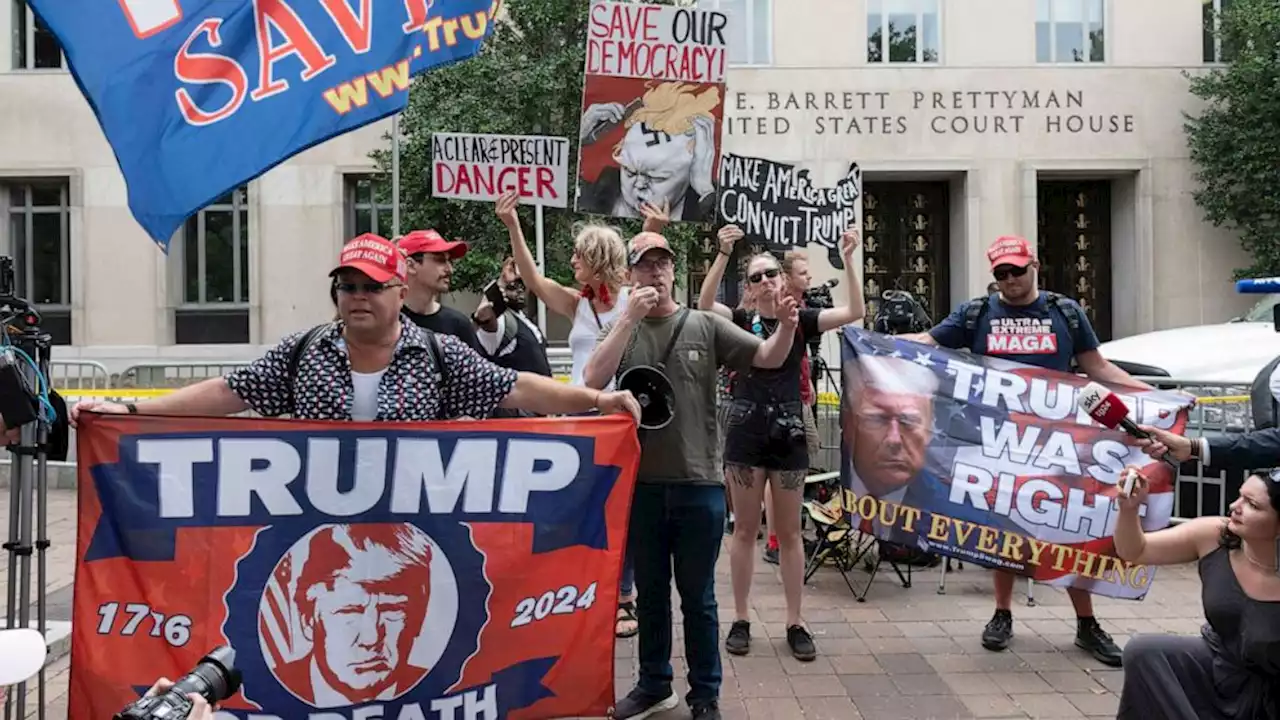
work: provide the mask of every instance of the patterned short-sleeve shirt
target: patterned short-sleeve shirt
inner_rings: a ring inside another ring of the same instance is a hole
[[[433,362],[425,330],[401,316],[402,331],[388,367],[379,384],[376,421],[423,421],[489,417],[515,386],[517,373],[490,363],[457,338],[446,335],[436,335],[445,369],[443,375]],[[291,354],[307,332],[293,333],[254,362],[225,376],[228,386],[259,415],[270,417],[288,414],[300,419],[350,420],[355,388],[340,321],[320,333],[299,359],[292,393],[288,368]]]

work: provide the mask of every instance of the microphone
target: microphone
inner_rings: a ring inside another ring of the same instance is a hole
[[[1077,405],[1099,424],[1112,429],[1120,429],[1132,437],[1140,439],[1151,439],[1151,435],[1142,429],[1130,419],[1128,409],[1117,395],[1097,382],[1089,382],[1077,397]],[[1176,470],[1179,466],[1166,454],[1163,460]]]
[[[1236,289],[1237,293],[1246,294],[1259,294],[1280,293],[1280,277],[1273,277],[1271,278],[1243,279],[1236,281]]]

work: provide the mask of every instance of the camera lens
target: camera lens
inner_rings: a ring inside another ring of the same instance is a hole
[[[215,649],[205,656],[191,672],[175,684],[173,691],[183,694],[196,693],[202,696],[212,704],[226,700],[238,690],[241,684],[241,674],[235,666],[235,650],[228,646],[223,646]]]

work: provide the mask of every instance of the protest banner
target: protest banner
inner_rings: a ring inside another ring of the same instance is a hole
[[[432,193],[433,197],[494,202],[507,190],[517,190],[524,203],[559,208],[568,207],[569,142],[568,138],[460,133],[434,133],[432,137]]]
[[[577,211],[626,218],[642,217],[642,205],[667,203],[672,221],[705,221],[714,217],[716,169],[719,156],[728,53],[728,24],[734,21],[723,12],[693,8],[596,0],[589,11],[580,139]]]
[[[847,489],[843,506],[858,515],[864,530],[890,542],[1014,572],[1057,587],[1075,587],[1111,597],[1141,599],[1150,589],[1156,569],[1127,563],[1116,556],[1112,537],[1117,517],[1117,481],[1126,464],[1139,467],[1152,481],[1150,496],[1141,511],[1143,528],[1150,531],[1167,527],[1173,510],[1175,477],[1172,468],[1145,455],[1125,433],[1100,426],[1077,407],[1077,397],[1089,379],[991,357],[965,354],[847,327],[842,334],[842,481]],[[1109,386],[1125,402],[1134,421],[1179,433],[1185,428],[1191,399],[1179,393]]]
[[[831,188],[814,187],[808,170],[797,170],[793,165],[727,153],[721,158],[718,214],[723,223],[737,225],[743,232],[746,243],[765,245],[770,251],[781,252],[813,244],[825,247],[829,263],[836,269],[844,269],[839,240],[849,227],[862,229],[862,179],[859,166],[852,162],[844,177]]]
[[[192,419],[87,413],[78,429],[79,511],[69,706],[70,718],[109,718],[159,677],[179,678],[213,647],[230,644],[244,676],[243,689],[222,705],[219,718],[246,720],[463,717],[522,720],[605,713],[614,701],[613,630],[620,571],[639,453],[634,424],[627,416],[436,423],[341,423],[240,418]]]
[[[125,0],[97,3],[27,0],[34,11],[57,38],[76,81],[93,110],[125,176],[130,208],[136,220],[163,250],[186,219],[216,199],[311,146],[404,109],[413,75],[475,56],[491,31],[502,0],[361,0],[355,8],[349,0],[225,2],[215,0]]]

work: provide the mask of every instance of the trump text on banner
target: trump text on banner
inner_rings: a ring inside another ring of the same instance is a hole
[[[1138,466],[1153,481],[1149,498],[1140,512],[1146,530],[1167,527],[1173,510],[1173,470],[1144,454],[1124,432],[1101,427],[1076,405],[1086,379],[999,359],[968,355],[847,327],[843,335],[842,478],[847,489],[842,504],[866,530],[887,541],[1015,572],[1055,586],[1082,588],[1113,597],[1141,598],[1148,592],[1155,570],[1127,564],[1116,556],[1112,537],[1118,512],[1116,499],[1119,476],[1127,465]],[[1184,428],[1191,399],[1171,392],[1113,387],[1136,421],[1177,432]]]
[[[435,133],[432,138],[432,193],[434,197],[495,202],[505,191],[516,190],[525,203],[565,209],[568,203],[569,142],[567,138],[455,133]]]
[[[435,424],[340,424],[238,418],[192,419],[88,414],[79,429],[79,524],[70,698],[70,717],[110,717],[160,676],[178,677],[214,646],[232,645],[245,685],[221,707],[220,717],[260,720],[366,718],[542,718],[604,714],[614,700],[612,631],[622,557],[639,450],[632,423],[622,416]]]

